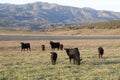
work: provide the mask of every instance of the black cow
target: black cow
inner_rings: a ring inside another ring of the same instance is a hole
[[[45,45],[41,45],[42,51],[45,51]]]
[[[60,43],[59,42],[55,42],[51,41],[50,42],[51,49],[55,50],[56,47],[59,51],[60,47]]]
[[[51,61],[52,65],[55,65],[57,58],[57,53],[55,52],[50,52],[51,54]]]
[[[101,47],[99,47],[98,50],[99,58],[103,58],[102,57],[104,53],[104,49]]]
[[[21,42],[21,51],[23,51],[24,50],[25,52],[25,48],[28,52],[28,50],[31,51],[30,44],[31,43],[25,43]]]
[[[69,57],[70,62],[71,64],[71,59],[73,59],[74,64],[80,65],[80,61],[83,59],[80,59],[80,53],[78,49],[79,48],[65,48],[65,50],[67,54]]]

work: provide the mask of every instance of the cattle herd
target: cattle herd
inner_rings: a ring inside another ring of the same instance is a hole
[[[65,51],[69,58],[71,64],[71,60],[73,60],[73,63],[79,65],[80,65],[80,64],[82,60],[81,56],[80,58],[80,53],[78,48],[64,48]],[[59,50],[63,50],[63,44],[59,43],[61,42],[56,42],[50,41],[50,43],[49,43],[51,47],[52,50],[56,50],[55,49]],[[29,51],[27,50],[31,51],[30,43],[25,43],[21,42],[21,51],[24,51],[26,50]],[[58,56],[56,52],[50,52],[51,56],[51,61],[52,65],[55,65],[56,61]],[[102,57],[104,53],[104,49],[100,46],[99,48],[98,46],[98,52],[99,58],[103,58]],[[45,51],[45,45],[41,45],[42,52],[43,51]]]

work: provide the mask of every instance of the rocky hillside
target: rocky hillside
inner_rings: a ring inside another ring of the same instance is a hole
[[[0,27],[16,29],[22,28],[27,29],[42,29],[54,27],[62,27],[70,25],[85,23],[91,22],[95,22],[111,20],[120,20],[120,12],[114,12],[101,10],[103,11],[101,11],[89,8],[79,8],[66,6],[56,5],[58,4],[53,4],[37,2],[35,3],[21,5],[5,4],[0,4]]]

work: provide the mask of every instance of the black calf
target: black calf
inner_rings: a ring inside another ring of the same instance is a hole
[[[104,49],[101,47],[98,48],[99,58],[103,58],[102,57],[104,53]]]
[[[50,52],[51,54],[51,61],[52,65],[55,65],[57,58],[57,53],[55,52]]]

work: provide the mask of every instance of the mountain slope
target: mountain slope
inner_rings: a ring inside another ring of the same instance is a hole
[[[85,23],[90,22],[94,22],[110,20],[120,20],[120,13],[118,12],[104,11],[100,11],[89,8],[78,8],[66,6],[56,5],[58,4],[53,4],[37,2],[35,3],[21,5],[5,4],[0,4],[0,26],[8,28],[29,28],[33,29],[46,28],[62,26],[66,26],[71,25]]]

